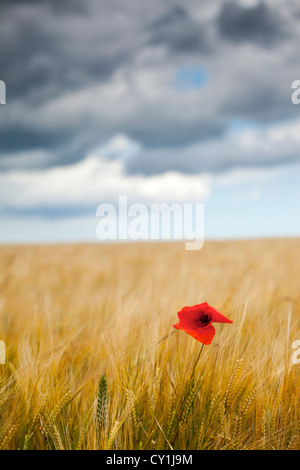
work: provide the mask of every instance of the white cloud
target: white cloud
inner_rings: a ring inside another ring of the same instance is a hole
[[[108,160],[102,157],[100,148],[95,154],[88,155],[85,159],[71,166],[55,167],[37,171],[18,171],[14,170],[0,175],[0,202],[3,207],[18,209],[40,208],[81,207],[95,205],[95,211],[98,204],[104,201],[116,201],[120,195],[126,195],[134,201],[154,202],[181,201],[195,200],[201,202],[209,195],[210,177],[206,175],[187,175],[174,172],[168,172],[158,175],[149,177],[141,175],[127,175],[124,171],[124,162],[120,160]],[[119,135],[110,141],[102,150],[106,155],[118,151],[126,155],[131,152],[135,144],[124,136]]]

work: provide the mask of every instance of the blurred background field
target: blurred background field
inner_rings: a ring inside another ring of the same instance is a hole
[[[33,246],[0,246],[0,337],[7,345],[7,365],[0,365],[0,449],[300,449],[300,366],[291,363],[293,341],[300,340],[299,238],[224,242],[206,242],[202,250],[190,252],[184,250],[184,243],[92,244]],[[211,346],[205,346],[193,378],[191,373],[201,345],[183,332],[171,328],[177,320],[177,311],[186,305],[193,305],[205,301],[234,321],[232,325],[216,324],[216,334]]]

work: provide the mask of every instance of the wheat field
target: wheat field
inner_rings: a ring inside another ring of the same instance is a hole
[[[300,339],[300,239],[279,239],[250,241],[206,242],[201,251],[185,251],[183,243],[33,246],[0,246],[0,339],[7,344],[7,365],[0,365],[0,449],[126,449],[208,450],[213,449],[300,449],[300,365],[292,364],[292,342]],[[202,344],[183,332],[172,328],[181,307],[206,301],[232,320],[234,324],[216,324],[216,334],[212,344],[204,347],[193,377],[191,373]]]

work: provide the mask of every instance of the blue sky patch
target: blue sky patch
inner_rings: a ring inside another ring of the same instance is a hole
[[[184,66],[186,67],[181,67],[177,70],[175,80],[175,84],[176,88],[186,90],[198,88],[203,87],[208,81],[207,71],[204,67],[196,66]]]

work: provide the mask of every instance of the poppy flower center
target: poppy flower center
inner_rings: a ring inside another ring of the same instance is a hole
[[[203,313],[202,313],[200,317],[195,322],[197,327],[203,327],[207,326],[211,323],[212,317],[211,319],[211,315]]]

